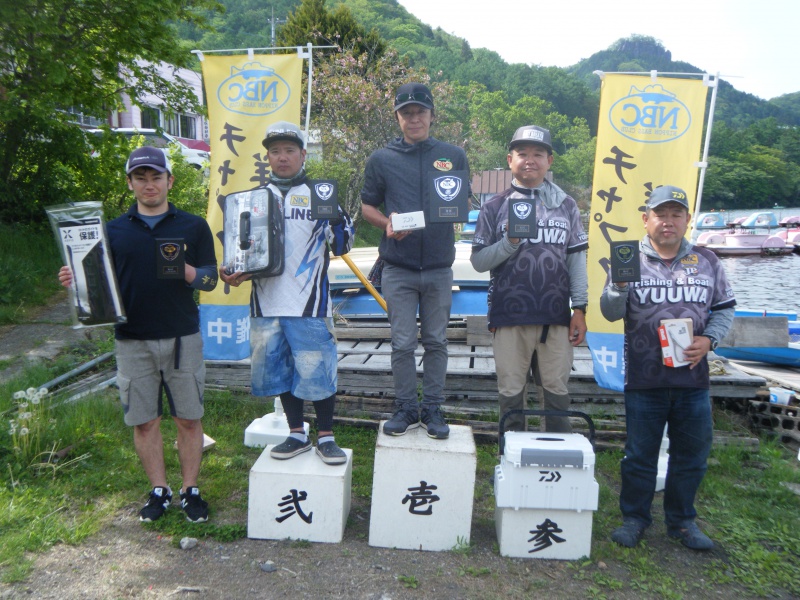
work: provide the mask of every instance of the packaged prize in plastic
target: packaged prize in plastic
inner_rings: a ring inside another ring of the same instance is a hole
[[[69,287],[74,327],[78,328],[123,323],[127,321],[121,300],[104,223],[102,203],[97,201],[88,201],[51,206],[45,209],[59,245],[63,262],[73,271],[73,284]]]

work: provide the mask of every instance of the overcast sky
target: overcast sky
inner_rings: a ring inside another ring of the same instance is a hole
[[[673,60],[684,61],[710,73],[719,75],[737,89],[766,99],[800,90],[800,0],[673,0],[669,2],[655,2],[651,0],[552,0],[545,2],[533,0],[397,0],[403,7],[423,22],[467,40],[472,48],[485,48],[495,51],[507,62],[566,67],[609,47],[615,40],[635,34],[652,36],[671,52]]]

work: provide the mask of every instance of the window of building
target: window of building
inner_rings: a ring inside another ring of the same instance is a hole
[[[197,139],[196,117],[179,113],[172,113],[170,114],[165,114],[164,130],[173,136],[191,139]]]
[[[141,127],[145,129],[158,129],[160,126],[160,110],[153,107],[144,107],[141,111]]]
[[[70,116],[70,121],[85,126],[98,127],[104,124],[105,120],[86,114],[82,111],[82,107],[78,106],[79,107],[72,106],[63,110]]]

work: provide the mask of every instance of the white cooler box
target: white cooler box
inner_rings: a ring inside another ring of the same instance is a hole
[[[537,432],[507,432],[505,436],[505,448],[500,464],[495,467],[494,488],[497,508],[522,508],[588,511],[595,511],[598,505],[599,487],[594,477],[595,454],[591,444],[587,438],[580,434],[572,434]]]

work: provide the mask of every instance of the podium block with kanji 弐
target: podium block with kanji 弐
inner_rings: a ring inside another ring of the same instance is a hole
[[[262,539],[292,539],[333,543],[341,542],[349,513],[351,501],[352,449],[343,449],[347,456],[347,462],[341,465],[324,464],[315,451],[306,452],[287,460],[276,460],[269,456],[271,445],[266,447],[250,471],[248,510],[248,537]]]
[[[440,440],[428,438],[425,428],[414,429],[402,436],[384,435],[382,421],[376,445],[369,537],[369,546],[435,551],[450,550],[458,545],[469,544],[477,457],[471,428],[466,426],[450,426],[450,439]]]

